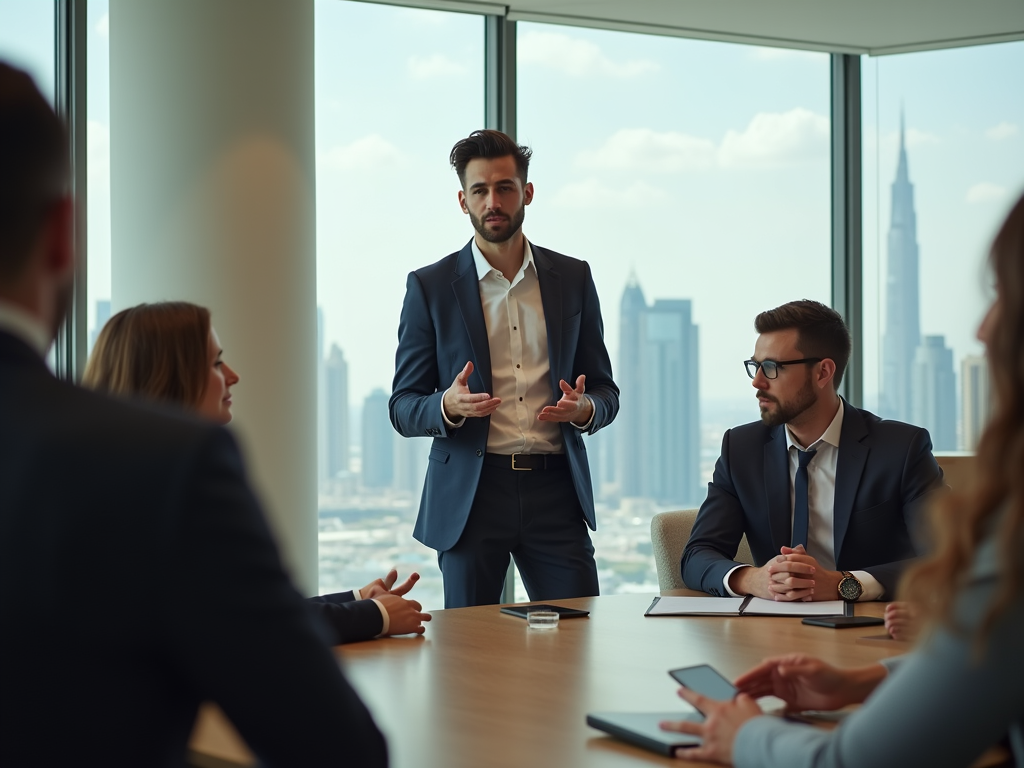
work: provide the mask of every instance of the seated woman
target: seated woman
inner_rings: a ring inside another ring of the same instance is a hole
[[[813,657],[793,656],[769,659],[735,681],[741,692],[730,702],[714,702],[683,689],[679,695],[708,715],[704,723],[664,723],[663,728],[698,735],[704,742],[698,747],[679,749],[677,757],[745,766],[830,766],[884,768],[888,766],[965,766],[1007,735],[1018,766],[1024,765],[1024,666],[1019,655],[1024,647],[1024,450],[1024,200],[1018,200],[994,242],[989,259],[996,283],[996,298],[977,333],[987,350],[995,408],[977,451],[977,484],[970,493],[952,493],[939,499],[932,513],[934,553],[907,572],[901,589],[925,623],[918,648],[906,656],[857,669],[841,670]],[[865,702],[832,733],[763,715],[754,698],[770,694],[782,698],[790,709],[836,709],[850,703]]]
[[[222,424],[231,422],[231,388],[240,378],[222,359],[222,350],[207,309],[185,302],[166,302],[132,307],[114,315],[102,329],[86,368],[83,381],[86,386],[115,395],[136,397],[181,407],[203,418]],[[310,603],[332,629],[334,643],[358,642],[379,636],[425,632],[423,622],[430,619],[419,603],[404,597],[420,577],[415,573],[396,587],[397,571],[392,569],[387,575],[358,590],[310,598]]]

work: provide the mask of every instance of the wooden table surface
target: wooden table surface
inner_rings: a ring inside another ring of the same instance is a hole
[[[399,768],[455,768],[544,766],[606,768],[681,764],[612,739],[584,724],[586,713],[598,711],[688,711],[666,670],[707,662],[732,679],[768,655],[805,651],[841,666],[863,665],[903,651],[904,645],[890,641],[863,643],[857,638],[885,633],[881,626],[836,630],[802,625],[799,619],[767,617],[644,617],[653,594],[608,596],[554,601],[559,604],[591,610],[590,618],[564,620],[556,630],[530,630],[523,619],[501,614],[497,605],[434,612],[424,637],[389,638],[337,647],[348,677],[372,712],[388,741],[392,766]],[[192,740],[191,763],[212,768],[253,764],[253,758],[215,707],[203,709]],[[881,616],[883,603],[858,604],[857,614]],[[665,594],[700,594],[681,591]]]

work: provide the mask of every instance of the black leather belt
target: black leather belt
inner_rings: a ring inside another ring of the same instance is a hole
[[[527,454],[517,453],[509,455],[502,454],[486,453],[483,462],[488,465],[506,469],[523,471],[568,468],[568,457],[564,454]]]

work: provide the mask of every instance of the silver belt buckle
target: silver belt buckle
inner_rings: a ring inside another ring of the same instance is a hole
[[[516,457],[521,455],[525,455],[527,454],[516,453],[512,453],[512,469],[518,471],[532,471],[532,467],[518,467],[516,464]]]

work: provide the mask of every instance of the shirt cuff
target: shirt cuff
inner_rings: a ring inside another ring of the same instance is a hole
[[[442,396],[440,407],[442,418],[446,426],[451,429],[456,429],[462,426],[465,421],[465,417],[462,417],[458,422],[454,422],[449,419],[445,413],[443,404],[444,396]],[[445,391],[445,396],[447,393],[451,387]]]
[[[724,587],[728,594],[734,597],[743,597],[746,595],[742,595],[735,592],[730,588],[729,583],[732,574],[740,568],[751,567],[749,564],[739,564],[728,571],[724,579]]]
[[[586,398],[591,403],[591,415],[589,420],[582,426],[570,421],[571,425],[582,431],[589,429],[593,421],[596,414],[596,408],[594,405],[592,398],[584,394],[582,397]]]
[[[878,600],[884,592],[884,588],[877,579],[867,572],[863,571],[850,571],[851,574],[860,581],[862,588],[862,593],[857,602],[862,602]]]
[[[385,607],[378,599],[371,600],[376,604],[381,613],[383,621],[382,631],[376,636],[379,637],[387,635],[389,630],[389,616]]]
[[[352,590],[353,596],[353,600],[357,601],[363,599],[361,595],[361,590],[357,588]]]

